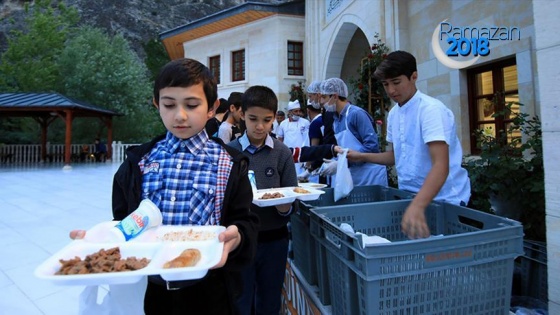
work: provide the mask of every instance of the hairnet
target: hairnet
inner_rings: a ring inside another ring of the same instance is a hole
[[[321,82],[319,81],[313,81],[307,88],[307,93],[320,93],[320,88]]]
[[[327,95],[336,94],[341,97],[345,97],[344,98],[348,97],[348,90],[347,86],[344,82],[344,81],[339,78],[331,78],[324,80],[321,84],[320,88],[321,90],[321,94]]]

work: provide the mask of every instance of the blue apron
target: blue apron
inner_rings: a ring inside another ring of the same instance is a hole
[[[386,166],[373,163],[365,163],[359,163],[356,165],[349,165],[349,169],[351,173],[354,184],[354,186],[375,185],[379,185],[388,186]],[[348,127],[348,114],[353,105],[349,105],[344,119],[346,127],[346,129],[335,134],[335,137],[339,146],[352,150],[361,152],[364,147],[360,141],[352,134]],[[334,130],[338,129],[338,123],[335,119],[334,124]]]

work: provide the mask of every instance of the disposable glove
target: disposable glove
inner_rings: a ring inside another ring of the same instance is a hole
[[[302,182],[306,182],[307,181],[309,176],[310,176],[310,174],[308,170],[306,170],[301,173],[297,175],[297,177],[298,181]]]
[[[323,159],[324,163],[322,164],[320,168],[319,173],[322,176],[328,176],[335,175],[337,171],[337,161],[335,160],[331,160]]]

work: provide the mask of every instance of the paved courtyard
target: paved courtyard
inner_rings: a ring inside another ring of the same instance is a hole
[[[68,232],[73,229],[87,229],[97,223],[112,219],[111,201],[112,178],[119,164],[98,163],[73,165],[72,170],[63,170],[62,165],[47,166],[5,167],[0,169],[0,315],[33,315],[40,314],[53,315],[78,314],[78,299],[83,287],[79,286],[60,286],[34,277],[34,269],[46,259],[69,243]]]

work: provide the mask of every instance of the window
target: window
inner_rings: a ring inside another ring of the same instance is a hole
[[[245,80],[245,50],[239,50],[237,51],[233,51],[232,54],[232,81],[240,81]]]
[[[220,63],[221,59],[219,55],[208,58],[210,59],[209,60],[209,68],[214,77],[216,78],[217,84],[220,84],[220,68],[221,70]]]
[[[296,75],[303,76],[303,43],[299,42],[294,42],[288,41],[288,75]]]
[[[507,130],[508,124],[512,121],[509,114],[497,117],[493,117],[494,113],[499,113],[504,110],[507,103],[519,101],[518,91],[517,70],[515,59],[509,59],[504,61],[493,63],[489,65],[472,69],[467,72],[468,79],[470,122],[471,131],[478,129],[483,130],[485,134],[496,137],[497,133],[502,132]],[[471,135],[471,152],[476,153],[480,151],[476,148],[476,139]],[[513,112],[519,113],[519,105],[513,104],[511,108]],[[521,135],[510,135],[513,137],[517,137]]]

